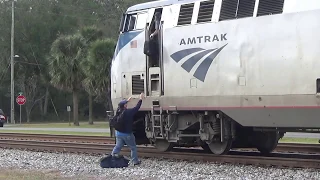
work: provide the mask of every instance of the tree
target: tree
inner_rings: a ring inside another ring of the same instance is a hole
[[[85,58],[85,40],[81,35],[77,34],[75,35],[63,36],[59,37],[56,41],[53,42],[50,54],[49,63],[48,61],[49,68],[49,72],[51,79],[51,84],[55,87],[59,89],[68,91],[73,93],[73,113],[74,125],[79,126],[78,115],[78,94],[81,89],[81,83],[84,77],[83,71],[80,66],[81,61]]]
[[[147,0],[84,0],[57,1],[55,0],[25,0],[15,2],[15,27],[14,52],[21,57],[16,59],[15,68],[15,96],[21,91],[27,97],[28,101],[23,107],[23,113],[28,112],[21,117],[27,117],[28,121],[35,121],[44,116],[46,121],[54,114],[53,120],[57,120],[55,115],[62,114],[62,118],[66,118],[66,102],[72,104],[72,95],[66,91],[58,89],[52,86],[51,81],[50,68],[45,61],[50,54],[52,43],[63,34],[81,34],[85,39],[92,34],[81,32],[85,29],[89,32],[94,32],[94,25],[98,28],[102,30],[97,34],[98,38],[90,38],[90,42],[86,46],[98,39],[102,39],[101,32],[108,38],[117,38],[120,19],[122,14],[128,7],[137,3],[149,1]],[[11,1],[7,0],[0,0],[0,15],[1,19],[0,24],[0,64],[4,67],[0,69],[0,107],[8,114],[10,114],[10,57],[11,17]],[[79,105],[79,112],[83,109],[87,109],[87,92],[81,91],[78,93]],[[110,99],[105,92],[98,96],[93,96],[94,100],[93,103],[103,103],[108,106],[107,99]],[[104,116],[106,110],[96,108],[93,112]],[[15,117],[18,117],[19,107],[15,102],[15,112],[17,113]]]
[[[98,39],[102,38],[103,34],[102,30],[99,29],[95,26],[87,26],[85,27],[80,30],[80,34],[82,35],[86,42],[88,48],[91,45],[89,44],[97,40]]]
[[[85,49],[86,53],[86,58],[88,58],[88,51],[91,43],[95,41],[103,36],[103,32],[95,26],[87,26],[89,27],[85,27],[80,30],[80,33],[83,37],[85,39],[86,45]],[[91,88],[86,88],[87,94],[88,92],[89,108],[89,124],[93,125],[93,101],[93,94],[89,89]],[[84,86],[86,85],[85,83]]]
[[[104,39],[102,40],[98,40],[92,43],[89,50],[88,57],[81,63],[81,67],[82,67],[86,77],[83,81],[84,86],[87,92],[91,94],[96,96],[95,101],[100,102],[105,102],[106,109],[112,109],[111,99],[110,95],[111,91],[110,86],[110,69],[112,57],[114,52],[114,48],[116,43],[113,39]]]

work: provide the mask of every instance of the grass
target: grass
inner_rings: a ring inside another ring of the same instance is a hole
[[[110,136],[110,132],[108,134],[109,126],[108,122],[94,122],[94,124],[89,126],[88,122],[79,122],[80,126],[76,126],[71,122],[69,127],[69,122],[64,122],[66,123],[38,123],[18,124],[7,124],[3,125],[5,126],[4,128],[0,128],[0,132],[7,133],[18,133],[39,134],[44,134],[61,135],[65,135],[94,136]],[[62,128],[60,129],[66,128],[76,129],[87,128],[100,129],[104,129],[107,131],[103,132],[71,132],[66,130],[64,131],[57,131],[51,130],[47,131],[43,130],[29,130],[26,128]],[[27,129],[21,130],[6,129],[6,127],[11,128],[9,127],[25,128]]]
[[[76,132],[58,131],[53,131],[31,130],[14,130],[4,129],[0,129],[0,132],[3,133],[16,133],[33,134],[44,134],[61,135],[70,135],[87,136],[102,136],[109,137],[110,135],[110,133],[106,132],[105,133],[95,132]]]
[[[315,138],[297,138],[285,137],[281,139],[280,138],[279,143],[299,143],[314,144],[319,144],[319,139]]]
[[[73,125],[73,122],[70,122],[71,125],[69,127],[69,122],[64,122],[66,123],[40,123],[32,124],[34,123],[26,124],[10,124],[10,127],[19,127],[36,128],[95,128],[104,129],[109,128],[109,126],[108,122],[94,122],[94,124],[93,125],[89,125],[88,122],[79,122],[80,126],[77,126]]]

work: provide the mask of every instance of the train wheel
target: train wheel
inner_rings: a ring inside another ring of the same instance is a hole
[[[279,137],[279,133],[277,132],[264,132],[264,133],[260,135],[260,142],[257,146],[257,148],[260,152],[262,154],[266,155],[272,152],[276,147],[278,143]]]
[[[162,152],[166,152],[172,150],[173,148],[173,146],[174,144],[165,140],[156,140],[155,142],[155,146],[158,150]]]
[[[208,145],[208,146],[212,153],[219,155],[227,154],[230,150],[232,145],[232,141],[231,139],[229,140],[224,140],[224,142],[218,141],[214,141],[209,144]]]
[[[206,152],[211,152],[210,148],[209,148],[208,144],[205,143],[201,145],[202,149]]]

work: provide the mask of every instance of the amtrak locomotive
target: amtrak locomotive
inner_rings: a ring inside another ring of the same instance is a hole
[[[139,112],[135,118],[135,135],[138,143],[152,143],[161,151],[168,151],[174,147],[199,146],[215,154],[227,154],[231,148],[256,148],[262,153],[271,153],[286,132],[317,132],[320,128],[320,22],[320,0],[163,0],[140,4],[128,8],[121,20],[119,37],[111,67],[111,97],[115,111],[119,101],[130,96],[134,98],[143,92],[147,95]],[[129,105],[133,105],[138,101],[133,98]]]

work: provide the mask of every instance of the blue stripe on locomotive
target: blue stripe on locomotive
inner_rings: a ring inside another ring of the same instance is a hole
[[[116,58],[121,49],[125,46],[130,42],[143,31],[133,31],[129,32],[126,32],[122,34],[120,34],[117,44],[113,58],[113,60]]]

